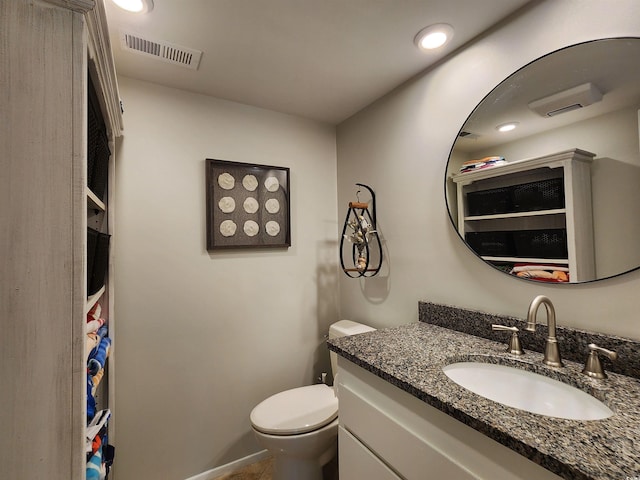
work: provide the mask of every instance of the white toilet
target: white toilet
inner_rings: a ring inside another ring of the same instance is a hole
[[[284,391],[267,398],[255,407],[249,415],[255,435],[259,444],[270,452],[274,458],[274,480],[322,480],[322,467],[335,457],[337,450],[338,412],[338,401],[333,388],[323,384],[317,384]],[[336,338],[376,330],[365,325],[348,320],[342,320],[330,325],[329,338]],[[337,355],[331,351],[331,365],[334,375],[337,371]]]

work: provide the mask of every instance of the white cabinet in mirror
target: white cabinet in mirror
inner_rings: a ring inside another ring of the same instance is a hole
[[[486,262],[506,272],[531,280],[560,283],[573,283],[604,279],[640,268],[640,187],[639,113],[640,107],[640,67],[629,58],[640,58],[640,38],[623,37],[598,40],[574,45],[551,53],[525,66],[492,90],[475,109],[462,127],[449,156],[446,179],[446,198],[452,223],[462,238]],[[462,172],[463,163],[494,156],[504,158],[500,165]],[[541,100],[549,97],[572,103],[571,108],[554,108],[559,114],[547,114],[536,107]],[[589,83],[602,94],[585,101],[562,94]],[[567,151],[573,151],[573,160],[567,160],[561,168],[539,164]],[[517,122],[517,128],[504,134],[495,128],[507,121]],[[548,245],[541,251],[541,246],[547,243],[566,248],[557,250]],[[529,209],[526,202],[539,203]]]
[[[595,259],[594,254],[590,165],[594,154],[576,149],[556,154],[513,162],[498,166],[454,175],[451,179],[457,184],[457,229],[469,247],[486,261],[506,272],[521,278],[558,283],[595,280]]]

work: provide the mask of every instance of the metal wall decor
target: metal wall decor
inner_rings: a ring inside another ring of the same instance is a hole
[[[340,260],[342,268],[346,275],[352,278],[375,276],[380,270],[382,264],[383,256],[380,239],[376,227],[376,217],[375,194],[369,186],[358,183],[356,185],[367,189],[371,195],[371,210],[368,203],[360,202],[359,197],[360,189],[356,193],[357,202],[349,202],[349,206],[343,227],[340,244]],[[349,266],[345,266],[345,257],[348,261]]]
[[[207,250],[244,248],[290,247],[291,243],[290,232],[290,203],[289,168],[243,163],[212,159],[206,159],[206,184]]]

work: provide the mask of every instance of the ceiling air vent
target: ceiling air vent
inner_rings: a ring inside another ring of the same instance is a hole
[[[157,41],[148,39],[141,36],[125,32],[120,32],[121,47],[125,50],[156,58],[163,61],[195,70],[197,70],[203,52],[163,41]]]
[[[458,135],[458,137],[462,138],[473,139],[477,139],[479,136],[480,135],[467,131],[462,130]]]
[[[541,116],[550,117],[588,106],[601,100],[603,95],[593,83],[586,83],[581,85],[568,89],[544,98],[530,102],[527,106]]]

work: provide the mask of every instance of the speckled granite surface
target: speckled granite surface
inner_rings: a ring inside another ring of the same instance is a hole
[[[522,346],[525,351],[532,351],[543,352],[548,332],[547,325],[538,324],[535,332],[525,331],[526,319],[491,314],[450,306],[426,302],[419,302],[419,321],[430,323],[473,335],[496,341],[507,341],[509,337],[509,332],[494,331],[490,328],[492,323],[518,327]],[[562,358],[584,363],[588,353],[588,344],[594,343],[601,347],[618,352],[618,361],[612,362],[601,356],[604,367],[606,371],[640,378],[640,342],[624,338],[563,327],[561,323],[563,318],[558,318],[556,333]],[[522,315],[526,317],[526,308]]]
[[[493,341],[424,322],[420,322],[393,328],[329,340],[329,348],[367,370],[539,464],[562,477],[570,480],[589,479],[626,480],[640,475],[640,383],[637,379],[612,373],[605,381],[592,379],[581,374],[582,364],[565,360],[566,367],[559,369],[542,365],[542,354],[530,351],[518,358],[505,352],[505,343]],[[542,416],[511,408],[484,398],[457,385],[444,374],[441,367],[459,361],[478,361],[511,365],[540,373],[570,384],[590,393],[605,403],[615,414],[607,419],[595,421],[577,421]]]

